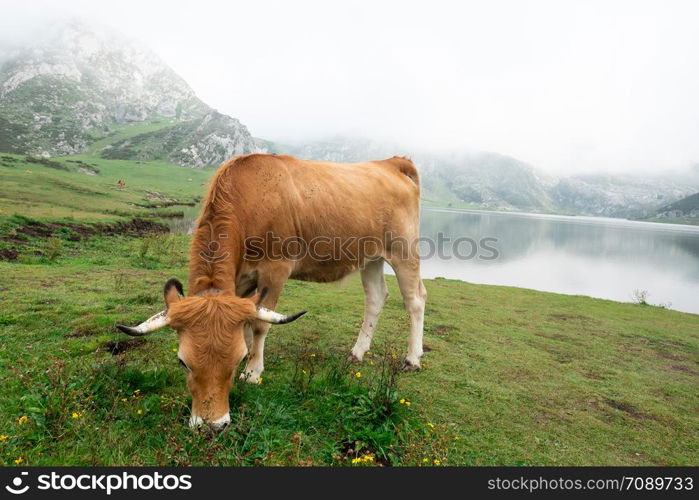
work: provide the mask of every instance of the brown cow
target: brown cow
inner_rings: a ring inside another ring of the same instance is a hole
[[[233,376],[241,360],[248,354],[248,362],[240,377],[256,384],[264,368],[264,342],[271,323],[287,323],[302,315],[284,316],[273,311],[286,281],[292,279],[320,282],[336,281],[356,270],[360,271],[365,294],[364,321],[351,354],[354,361],[360,362],[370,345],[377,321],[387,295],[383,272],[384,260],[395,270],[405,307],[410,316],[411,330],[404,370],[419,369],[422,352],[423,320],[426,293],[420,277],[420,264],[416,246],[419,234],[419,180],[416,168],[409,159],[396,157],[385,160],[351,164],[299,160],[290,156],[254,154],[233,158],[221,166],[214,176],[202,209],[191,247],[188,297],[183,297],[182,285],[172,279],[165,285],[165,300],[167,309],[134,328],[117,325],[120,330],[131,335],[143,335],[168,324],[179,332],[179,359],[187,371],[187,383],[193,399],[191,426],[206,422],[218,429],[230,421],[228,398]],[[244,327],[251,331],[251,346],[246,345]]]

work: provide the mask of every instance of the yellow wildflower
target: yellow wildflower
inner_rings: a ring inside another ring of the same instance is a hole
[[[144,412],[140,409],[138,411],[137,409],[137,414],[140,415]]]
[[[311,357],[316,357],[316,354],[315,353],[311,353],[310,356]]]
[[[397,355],[395,354],[391,354],[391,358],[393,359],[397,359]]]
[[[308,370],[303,369],[302,368],[302,373],[305,374],[309,373],[306,371]]]
[[[355,377],[357,378],[361,378],[361,373],[362,372],[358,371],[355,373]]]
[[[435,427],[433,423],[429,422],[427,422],[426,425],[431,428],[434,428]]]
[[[128,400],[128,398],[122,398],[121,401],[123,402],[127,402]]]
[[[410,406],[411,404],[411,402],[410,401],[406,401],[405,404],[406,406]]]
[[[176,348],[172,348],[172,352],[178,352],[178,349]]]
[[[262,384],[263,382],[263,377],[261,376],[259,376],[257,380],[258,385],[259,384]]]
[[[82,415],[82,413],[80,412],[72,412],[72,415],[71,415],[73,419],[77,419],[81,417]]]
[[[7,435],[0,435],[0,442],[3,442],[9,439],[9,436]]]
[[[18,422],[20,425],[29,422],[30,418],[25,415],[22,415],[18,420]]]
[[[403,398],[402,398],[399,400],[400,404],[405,404],[406,400]]]
[[[423,463],[427,463],[428,461],[428,459],[427,458],[423,458],[422,461]]]
[[[435,460],[433,462],[435,466],[437,466],[441,465],[441,461],[437,459],[433,459]]]
[[[375,460],[373,455],[369,455],[367,454],[360,457],[353,458],[351,461],[352,464],[370,464],[374,463]]]
[[[25,460],[21,457],[20,457],[15,460],[14,459],[14,463],[18,465],[22,463]]]

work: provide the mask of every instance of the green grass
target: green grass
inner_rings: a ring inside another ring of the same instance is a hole
[[[110,145],[129,138],[134,137],[140,134],[157,131],[174,125],[178,123],[177,121],[167,117],[160,118],[148,121],[115,126],[113,132],[105,136],[98,139],[90,144],[87,154],[98,157],[103,148]]]
[[[164,163],[106,160],[87,155],[52,159],[57,165],[0,153],[0,252],[18,251],[15,262],[0,261],[0,464],[58,465],[217,464],[252,465],[351,465],[354,458],[370,456],[383,465],[517,465],[697,465],[699,459],[699,316],[648,306],[439,279],[425,281],[428,292],[423,371],[391,377],[407,345],[408,321],[393,277],[388,278],[391,296],[379,322],[372,353],[361,366],[349,366],[345,360],[361,324],[363,296],[357,276],[331,286],[289,281],[279,305],[279,311],[310,310],[299,322],[273,328],[268,339],[264,382],[259,388],[237,383],[230,395],[232,424],[219,436],[188,429],[189,403],[183,374],[175,357],[176,334],[167,328],[138,341],[113,331],[114,322],[135,323],[162,308],[161,286],[171,276],[186,282],[189,236],[152,234],[141,237],[83,235],[81,225],[125,220],[137,215],[157,220],[164,210],[195,210],[187,206],[152,208],[166,200],[191,203],[200,197],[213,170],[191,170]],[[79,161],[100,172],[93,176],[78,173]],[[52,233],[50,238],[35,234],[37,226]],[[128,183],[124,190],[115,187],[121,177]],[[42,227],[40,221],[62,222]]]
[[[436,437],[409,406],[400,403],[401,394],[388,378],[399,367],[400,358],[389,344],[361,368],[346,363],[344,347],[317,341],[317,325],[312,322],[278,332],[286,334],[267,353],[268,368],[261,388],[239,383],[230,396],[234,423],[218,437],[187,428],[189,404],[182,372],[174,354],[177,338],[171,330],[156,333],[143,343],[113,332],[114,321],[133,322],[141,315],[162,307],[160,288],[167,276],[184,276],[188,238],[184,236],[159,235],[146,240],[118,237],[95,237],[77,242],[65,240],[62,253],[52,259],[34,255],[46,245],[40,239],[29,239],[17,263],[0,263],[0,272],[6,273],[0,300],[13,305],[1,314],[0,376],[4,382],[0,402],[0,415],[7,424],[1,428],[0,456],[3,463],[44,464],[352,464],[353,457],[370,455],[379,463],[418,463],[417,448],[431,460],[448,458],[452,432],[446,429]],[[290,284],[289,290],[304,288],[305,284]]]
[[[237,384],[230,396],[233,421],[228,431],[216,436],[188,429],[188,400],[184,377],[175,359],[176,335],[168,329],[153,334],[140,343],[113,331],[113,322],[135,323],[162,307],[161,286],[172,275],[185,281],[188,237],[163,235],[145,240],[115,236],[66,241],[53,259],[35,255],[47,242],[32,238],[22,247],[19,262],[2,263],[0,369],[3,387],[0,397],[0,435],[9,436],[0,443],[0,461],[35,465],[76,464],[351,464],[354,449],[386,464],[417,465],[436,460],[448,464],[553,464],[580,465],[697,464],[699,317],[654,307],[438,279],[428,281],[424,368],[420,373],[400,374],[394,387],[380,376],[405,349],[408,323],[393,277],[388,279],[391,296],[379,324],[371,357],[358,367],[343,362],[361,324],[362,292],[357,277],[332,286],[289,281],[279,307],[282,312],[309,308],[309,314],[293,324],[274,327],[268,339],[265,379],[260,388]],[[108,353],[109,341],[126,348],[119,355]]]
[[[82,221],[114,220],[124,216],[149,216],[149,209],[142,206],[157,204],[159,200],[154,193],[165,194],[168,199],[188,203],[198,200],[204,193],[204,185],[216,169],[189,169],[163,162],[148,162],[99,159],[88,154],[56,158],[51,160],[68,170],[51,167],[29,160],[25,156],[1,153],[0,161],[0,215],[18,214],[47,219],[63,219],[70,218]],[[97,175],[87,175],[78,171],[86,165],[99,171]],[[121,190],[117,185],[118,179],[124,179],[127,185]]]

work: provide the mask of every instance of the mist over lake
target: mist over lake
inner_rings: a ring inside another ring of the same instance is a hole
[[[634,290],[648,292],[647,301],[681,311],[699,313],[699,227],[631,221],[620,219],[440,209],[429,208],[422,211],[421,225],[423,238],[437,239],[439,232],[453,240],[462,236],[478,242],[484,238],[496,238],[496,242],[487,244],[497,249],[498,255],[493,259],[491,252],[480,249],[474,257],[466,260],[449,258],[450,246],[445,244],[443,258],[436,254],[422,259],[422,271],[425,278],[441,277],[485,284],[506,285],[567,294],[585,295],[627,302],[634,301]],[[460,250],[462,255],[469,255],[469,244],[462,244]]]

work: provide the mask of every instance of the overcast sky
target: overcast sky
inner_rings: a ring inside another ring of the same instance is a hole
[[[589,1],[535,1],[417,2],[250,1],[63,1],[1,0],[0,41],[19,38],[43,22],[72,17],[98,21],[146,43],[170,64],[208,104],[243,121],[255,136],[282,141],[316,139],[340,132],[403,143],[408,149],[439,148],[495,151],[513,156],[552,172],[667,170],[684,167],[699,160],[699,2]]]

